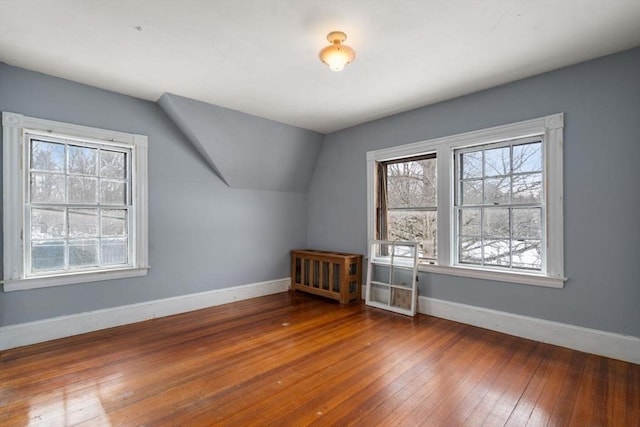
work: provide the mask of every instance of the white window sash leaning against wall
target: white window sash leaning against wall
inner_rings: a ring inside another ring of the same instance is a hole
[[[437,185],[436,242],[436,259],[420,263],[421,271],[521,284],[560,288],[564,286],[563,221],[563,137],[564,115],[560,113],[535,119],[424,141],[367,152],[367,213],[369,242],[379,239],[379,209],[378,200],[380,181],[378,174],[380,164],[425,155],[433,155],[437,159],[436,178]],[[490,172],[491,160],[499,152],[503,155],[504,171]],[[464,188],[471,183],[477,184],[477,200],[464,199]],[[470,236],[467,224],[460,219],[473,217],[472,212],[479,227]],[[479,169],[475,175],[467,173],[470,164],[467,160],[475,156],[478,160]],[[521,163],[523,153],[537,157],[535,162]],[[506,225],[497,228],[495,218],[501,218]],[[467,244],[473,236],[476,247],[472,249]],[[522,226],[523,218],[528,218],[529,226]],[[503,190],[489,191],[492,185]]]
[[[4,291],[19,290],[146,275],[148,270],[148,217],[147,136],[138,135],[34,118],[15,113],[3,112],[3,196]]]

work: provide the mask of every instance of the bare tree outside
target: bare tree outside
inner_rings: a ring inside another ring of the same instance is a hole
[[[433,157],[428,159],[402,162],[388,163],[387,168],[387,240],[414,241],[420,242],[419,255],[422,260],[435,261],[436,257],[436,238],[437,224],[436,220],[437,200],[436,159]]]

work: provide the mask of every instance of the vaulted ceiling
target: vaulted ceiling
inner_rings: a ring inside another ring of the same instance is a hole
[[[0,62],[155,101],[166,92],[324,133],[526,77],[640,45],[640,0],[567,1],[335,0],[167,0],[0,0]],[[356,50],[356,60],[341,73],[332,72],[318,60],[318,51],[327,44],[325,37],[330,30],[342,30],[348,34],[347,43]]]

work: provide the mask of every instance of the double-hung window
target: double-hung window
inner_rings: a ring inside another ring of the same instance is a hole
[[[134,276],[146,274],[147,263],[146,188],[146,137],[30,118],[10,113],[3,113],[4,141],[4,186],[5,196],[4,241],[5,269],[4,290],[13,290]]]
[[[543,271],[544,249],[543,245],[545,209],[543,189],[544,176],[542,151],[543,147],[541,139],[533,137],[455,150],[455,212],[456,262],[463,264],[520,270]]]
[[[541,118],[420,142],[367,152],[367,170],[368,238],[370,242],[377,239],[418,241],[420,245],[420,270],[436,273],[551,287],[562,287],[565,280],[563,268],[562,157],[563,114],[556,114]]]

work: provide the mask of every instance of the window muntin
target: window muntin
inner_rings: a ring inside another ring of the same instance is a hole
[[[543,272],[545,255],[544,229],[545,207],[544,199],[543,143],[541,138],[528,138],[472,147],[455,151],[455,187],[456,263],[495,268]]]
[[[32,276],[127,267],[132,267],[131,217],[132,207],[132,148],[104,143],[95,143],[26,134],[28,166],[25,173],[29,183],[26,189],[25,218],[26,229],[25,238],[25,276]]]
[[[378,238],[383,240],[404,241],[417,241],[419,245],[419,258],[421,262],[435,263],[437,256],[437,174],[436,155],[434,153],[415,157],[391,160],[379,163],[378,226]]]

